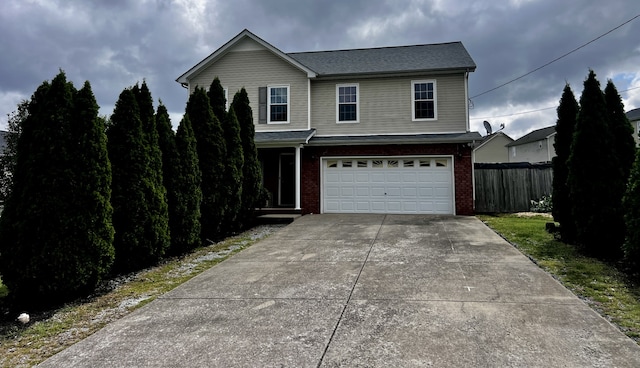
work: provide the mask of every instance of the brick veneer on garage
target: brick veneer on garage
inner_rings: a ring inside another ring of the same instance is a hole
[[[461,144],[437,144],[435,145],[403,145],[367,146],[305,147],[302,151],[301,205],[303,214],[320,213],[320,161],[321,157],[340,156],[365,156],[369,157],[382,156],[411,155],[453,155],[454,159],[455,201],[456,215],[473,215],[473,194],[472,171],[471,148]]]

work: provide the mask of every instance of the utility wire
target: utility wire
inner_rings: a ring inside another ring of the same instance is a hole
[[[526,114],[552,109],[556,109],[558,107],[556,106],[551,106],[549,107],[548,107],[532,110],[502,115],[487,117],[470,117],[470,120],[488,120],[498,118],[507,117]],[[640,88],[640,86],[636,86],[638,87],[634,87],[624,90],[618,91],[618,93],[622,93]]]
[[[511,80],[495,87],[486,91],[471,97],[471,99],[478,97],[496,90],[514,82],[523,78],[553,63],[581,49],[605,36],[611,33],[625,25],[640,17],[640,13],[632,18],[619,25],[605,33],[590,41],[566,53],[527,73]]]

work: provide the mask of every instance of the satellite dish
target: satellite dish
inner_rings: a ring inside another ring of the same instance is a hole
[[[492,133],[492,128],[489,122],[485,120],[483,123],[485,128],[487,132],[487,135],[491,135]]]
[[[505,126],[502,122],[500,125],[500,129],[498,130],[502,130],[506,127]]]

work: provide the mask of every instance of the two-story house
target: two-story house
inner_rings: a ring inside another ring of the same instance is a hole
[[[633,128],[634,133],[633,133],[637,146],[640,146],[640,108],[636,108],[626,112],[626,115],[631,124]]]
[[[508,151],[507,145],[515,141],[506,134],[500,131],[497,132],[490,134],[482,138],[482,141],[478,142],[474,150],[474,163],[500,163],[509,162]]]
[[[556,132],[555,125],[535,130],[506,145],[510,156],[508,162],[528,162],[532,163],[547,162],[551,162],[552,158],[556,156],[554,144]]]
[[[392,213],[473,214],[472,145],[483,138],[476,132],[469,132],[468,75],[477,67],[461,42],[394,47],[294,53],[285,53],[245,29],[177,79],[191,94],[197,86],[207,88],[217,76],[230,99],[242,86],[246,89],[254,112],[255,140],[263,166],[264,185],[271,195],[271,205],[291,208],[305,213]]]

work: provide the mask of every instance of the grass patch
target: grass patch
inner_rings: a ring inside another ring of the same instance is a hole
[[[11,316],[11,320],[0,323],[0,367],[31,367],[43,361],[49,357],[95,332],[110,322],[114,321],[137,309],[234,254],[246,248],[277,230],[279,226],[260,226],[215,244],[198,249],[186,256],[167,260],[160,265],[116,279],[104,284],[97,294],[84,300],[75,301],[57,309],[30,316],[32,321],[24,326],[12,319],[18,316]]]
[[[552,221],[547,217],[540,216],[528,217],[519,217],[515,215],[478,215],[477,217],[532,259],[543,269],[548,272],[605,318],[617,326],[628,336],[636,341],[640,346],[640,286],[613,265],[582,255],[572,246],[556,240],[553,235],[545,232],[545,223]]]

